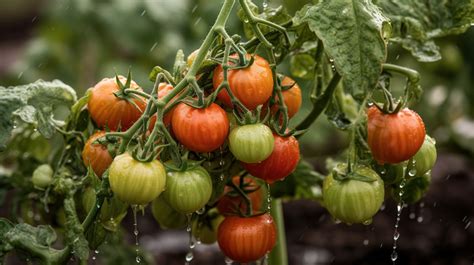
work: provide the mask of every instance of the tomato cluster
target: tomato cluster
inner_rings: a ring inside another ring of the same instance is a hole
[[[174,93],[174,87],[166,82],[159,83],[154,103],[173,92],[173,98],[164,104],[169,112],[162,114],[164,127],[168,132],[158,132],[163,137],[155,141],[148,150],[155,150],[159,144],[165,144],[171,140],[165,137],[166,133],[177,143],[177,147],[162,147],[165,153],[154,160],[143,154],[144,145],[135,147],[131,139],[119,137],[139,126],[148,131],[145,137],[152,137],[153,132],[164,128],[156,127],[158,114],[149,115],[144,118],[143,113],[149,111],[150,100],[139,86],[129,77],[105,78],[91,89],[87,107],[91,118],[98,130],[90,136],[84,146],[82,157],[85,165],[99,177],[107,176],[114,196],[102,206],[100,217],[104,224],[111,218],[118,223],[123,216],[122,205],[145,205],[151,202],[153,215],[162,228],[184,228],[192,213],[200,213],[193,217],[194,236],[204,243],[212,243],[217,240],[225,255],[236,261],[247,262],[259,259],[272,249],[276,241],[276,231],[271,216],[267,213],[269,191],[267,185],[282,180],[293,172],[300,158],[298,141],[290,133],[278,134],[276,124],[280,125],[284,114],[290,119],[298,112],[302,101],[300,88],[292,78],[275,75],[268,62],[260,56],[247,54],[245,65],[229,69],[227,77],[228,88],[221,87],[224,77],[224,68],[218,64],[213,71],[211,79],[212,88],[206,94],[217,93],[216,101],[200,107],[190,102],[197,102],[198,94],[181,97],[183,93]],[[220,194],[215,195],[215,177],[202,162],[202,158],[211,157],[211,153],[231,155],[237,166],[251,174],[241,174],[222,178],[228,183]],[[83,207],[88,211],[95,203],[95,195],[92,188],[84,191]],[[173,151],[187,154],[177,161],[171,155]],[[129,141],[125,149],[117,148],[123,141]],[[229,64],[236,66],[237,55],[232,55],[233,61]],[[235,99],[243,105],[244,110],[234,104]],[[275,84],[281,88],[281,94],[276,93]],[[242,116],[254,118],[242,120]],[[211,196],[218,199],[211,202]]]

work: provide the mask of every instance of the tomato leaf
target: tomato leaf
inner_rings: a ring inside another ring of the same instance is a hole
[[[13,120],[15,116],[28,123],[37,123],[37,127],[39,131],[44,137],[49,138],[53,135],[56,127],[62,125],[62,121],[54,119],[53,113],[57,106],[62,105],[71,106],[76,100],[76,93],[71,87],[58,80],[51,82],[40,80],[33,83],[25,85],[13,87],[0,87],[0,149],[5,148],[5,143],[10,137],[11,130],[15,127]]]
[[[335,68],[343,78],[345,87],[356,97],[360,98],[369,90],[374,88],[382,69],[381,65],[386,59],[386,42],[385,38],[389,31],[388,19],[381,13],[377,6],[373,5],[369,0],[356,1],[352,0],[324,0],[313,6],[305,8],[306,12],[299,12],[293,21],[295,24],[300,23],[308,23],[309,27],[322,41],[327,55],[334,61]]]
[[[409,50],[416,59],[423,62],[431,62],[441,59],[439,48],[432,39],[436,38],[451,35],[461,34],[467,30],[474,21],[474,6],[471,0],[447,1],[417,0],[378,0],[374,1],[391,20],[392,28],[392,40],[401,44],[403,48]]]

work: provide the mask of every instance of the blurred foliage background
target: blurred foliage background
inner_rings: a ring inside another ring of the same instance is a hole
[[[125,74],[130,67],[135,80],[143,87],[152,87],[147,75],[154,65],[159,65],[169,69],[172,64],[177,50],[182,48],[186,55],[197,48],[212,24],[220,6],[221,0],[15,0],[0,0],[0,86],[8,86],[28,83],[41,79],[48,80],[59,79],[75,88],[79,96],[104,77],[112,76],[116,73]],[[471,164],[474,160],[474,28],[462,35],[436,40],[441,49],[442,60],[430,63],[418,63],[412,56],[396,44],[390,45],[388,62],[413,68],[421,73],[424,95],[419,103],[414,107],[424,119],[428,131],[437,141],[441,153],[455,154]],[[325,118],[321,117],[301,140],[301,148],[305,157],[322,171],[326,157],[339,154],[346,145],[345,134],[335,130]],[[292,14],[311,0],[271,0],[270,5],[284,5]],[[236,16],[232,16],[228,25],[232,32],[243,35],[242,25]],[[305,97],[303,108],[293,122],[298,122],[309,110],[309,99]],[[290,74],[287,61],[280,68],[281,72]],[[299,79],[303,91],[309,91],[309,84]],[[470,211],[464,216],[473,216],[472,205]],[[297,263],[302,264],[318,264],[314,263]],[[401,88],[403,80],[399,80]],[[444,159],[442,154],[439,161]]]

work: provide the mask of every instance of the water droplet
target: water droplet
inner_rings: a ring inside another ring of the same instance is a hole
[[[34,128],[33,131],[36,132],[39,130],[36,128]]]
[[[271,184],[267,183],[267,203],[268,203],[267,207],[267,211],[270,212],[271,208],[271,200],[272,202],[271,193],[270,185]]]
[[[96,256],[92,256],[92,260],[96,260]]]
[[[146,14],[146,10],[142,10],[144,11],[140,14],[140,16],[144,16]]]
[[[334,223],[337,224],[343,223],[340,221],[342,220],[337,219],[334,219]]]
[[[423,221],[423,217],[421,216],[420,215],[417,219],[418,224],[419,223],[422,223]]]
[[[369,220],[366,220],[362,223],[365,225],[370,225],[371,224],[373,220],[371,219],[367,219]]]
[[[233,264],[233,260],[227,257],[225,257],[225,264],[228,265]]]
[[[386,207],[385,204],[382,204],[380,210],[383,211],[384,211]]]
[[[225,165],[225,162],[222,158],[219,162],[219,164],[221,167]]]
[[[18,74],[18,79],[22,79],[21,78],[24,72],[23,71]]]
[[[99,250],[95,250],[94,252],[95,254],[99,254]]]
[[[412,212],[412,213],[409,214],[409,218],[411,219],[415,219],[416,215],[416,214]]]
[[[150,49],[150,52],[152,52],[156,47],[158,43],[156,42],[155,42]],[[168,174],[169,174],[169,173],[168,172]]]
[[[415,168],[414,168],[410,170],[409,170],[408,174],[410,177],[414,177],[415,176],[417,172]]]
[[[226,175],[222,174],[220,176],[220,181],[224,181],[225,176]]]
[[[374,103],[370,101],[368,103],[367,101],[367,106],[370,107],[374,105]]]
[[[396,251],[397,250],[394,250],[391,255],[391,259],[394,263],[398,258],[398,255]]]
[[[193,260],[194,256],[192,252],[188,252],[186,255],[186,261],[189,262]]]
[[[191,13],[193,13],[197,10],[198,6],[199,5],[196,5],[192,8]]]
[[[264,0],[262,4],[262,5],[265,10],[268,6],[268,4],[267,0]]]
[[[133,215],[133,219],[134,223],[133,222],[134,230],[135,239],[136,251],[136,263],[140,263],[141,261],[141,259],[139,255],[139,244],[138,233],[139,235],[137,220],[137,213],[138,207],[137,205],[133,205],[132,208]]]
[[[207,208],[203,207],[195,212],[197,213],[195,214],[202,215],[205,211],[206,209]]]
[[[197,18],[194,24],[194,26],[198,25],[202,19],[200,16],[198,19]]]
[[[369,240],[367,239],[366,238],[363,242],[363,245],[367,246],[369,244]]]
[[[471,221],[467,222],[467,223],[464,228],[466,230],[470,227],[471,223]]]
[[[400,236],[400,234],[397,230],[396,232],[395,230],[393,238],[394,240],[398,240]]]
[[[380,174],[384,175],[385,173],[386,175],[386,170],[387,169],[383,168],[380,170]]]

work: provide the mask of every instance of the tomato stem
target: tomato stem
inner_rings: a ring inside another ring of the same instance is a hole
[[[322,95],[318,96],[313,102],[313,107],[311,111],[301,123],[296,126],[296,130],[300,131],[307,130],[319,116],[324,110],[327,106],[338,84],[342,77],[336,72],[335,72],[330,82],[326,88]],[[302,135],[301,133],[298,137]]]
[[[282,202],[281,198],[274,198],[271,203],[271,214],[275,222],[277,230],[277,241],[275,246],[271,252],[270,252],[268,264],[277,265],[288,265],[288,260],[286,243],[286,239],[284,221]]]

